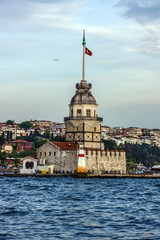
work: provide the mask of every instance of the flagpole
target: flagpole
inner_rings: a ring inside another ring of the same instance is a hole
[[[83,49],[83,60],[82,73],[82,80],[84,83],[85,79],[85,44],[86,46],[85,37],[85,30],[83,30],[83,43],[82,41]]]

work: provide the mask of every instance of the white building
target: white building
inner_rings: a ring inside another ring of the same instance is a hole
[[[22,159],[23,161],[23,168],[20,169],[20,174],[31,174],[35,173],[37,169],[37,165],[38,159],[33,158],[29,156],[26,157]]]

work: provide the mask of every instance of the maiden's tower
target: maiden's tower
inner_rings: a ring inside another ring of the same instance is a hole
[[[61,172],[65,173],[72,172],[78,172],[78,169],[83,170],[88,173],[92,173],[94,175],[100,175],[106,173],[117,173],[121,174],[126,173],[126,159],[124,151],[106,151],[101,148],[101,124],[103,120],[101,117],[98,117],[98,105],[94,96],[92,95],[91,90],[92,85],[85,80],[85,54],[92,55],[92,53],[86,46],[85,37],[85,33],[83,30],[83,57],[82,78],[81,82],[76,84],[76,92],[74,96],[73,96],[69,105],[69,116],[64,118],[64,121],[66,125],[66,142],[48,142],[43,145],[38,149],[37,153],[41,167],[52,166],[55,172]],[[79,158],[77,167],[77,154]],[[81,167],[79,164],[80,161]]]
[[[69,142],[74,142],[79,144],[83,144],[84,148],[95,149],[100,149],[101,147],[101,124],[103,119],[99,117],[98,116],[98,105],[95,98],[94,97],[91,92],[91,89],[92,85],[85,80],[85,54],[92,55],[92,53],[87,47],[86,49],[85,34],[85,30],[83,33],[83,61],[82,78],[81,82],[76,84],[76,93],[71,100],[69,107],[69,117],[65,117],[64,119],[66,126],[66,141]]]

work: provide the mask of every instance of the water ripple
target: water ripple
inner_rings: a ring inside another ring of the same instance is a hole
[[[17,240],[34,239],[38,240],[63,239],[97,239],[128,239],[140,239],[149,240],[160,239],[160,179],[87,179],[63,178],[8,178],[0,177],[1,190],[0,195],[0,239],[9,240],[15,239]]]

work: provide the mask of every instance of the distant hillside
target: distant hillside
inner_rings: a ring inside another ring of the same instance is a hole
[[[159,148],[155,146],[151,146],[147,144],[143,144],[141,145],[137,144],[133,144],[125,143],[124,147],[123,145],[117,146],[115,142],[111,140],[111,141],[104,140],[103,142],[104,142],[105,149],[111,150],[115,150],[115,149],[119,150],[123,149],[126,153],[127,164],[127,168],[131,168],[131,169],[136,167],[136,164],[140,163],[140,162],[147,167],[151,167],[154,165],[160,165],[160,148]]]
[[[148,167],[152,167],[154,165],[159,164],[160,166],[160,148],[159,148],[155,146],[151,146],[147,144],[141,144],[143,145],[135,144],[130,144],[126,143],[123,149],[127,152],[126,153],[127,161],[132,161],[133,163],[137,163],[141,162],[143,164]]]

